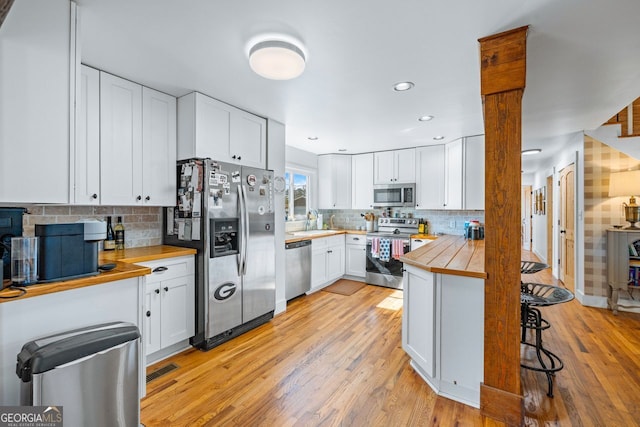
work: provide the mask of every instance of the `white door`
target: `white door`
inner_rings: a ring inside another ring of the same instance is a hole
[[[106,73],[100,72],[100,131],[101,137],[100,148],[101,170],[101,203],[105,205],[129,205],[142,204],[142,86],[137,84]]]
[[[193,336],[194,332],[193,327],[193,310],[190,310],[194,303],[193,288],[193,276],[185,276],[162,281],[160,284],[162,318],[161,323],[162,339],[161,337],[162,347],[166,347],[175,343]]]
[[[575,253],[574,254],[575,240],[575,165],[571,164],[560,171],[560,261],[559,278],[570,291],[574,292]]]
[[[145,205],[158,206],[170,206],[175,204],[176,182],[176,99],[172,96],[144,87],[143,92],[143,161],[142,165],[143,171],[143,201]]]
[[[366,277],[366,246],[358,245],[354,245],[348,244],[345,246],[346,250],[346,259],[345,274],[358,277]]]
[[[532,188],[529,184],[525,186],[521,186],[521,244],[523,249],[530,251],[532,250]]]
[[[229,148],[229,152],[233,161],[243,165],[265,169],[266,167],[266,120],[244,111],[235,109],[232,113],[231,118],[231,124]]]
[[[395,182],[394,167],[394,152],[392,151],[374,152],[374,184],[392,184]]]
[[[415,169],[416,163],[416,149],[409,149],[399,150],[395,151],[395,183],[415,183],[416,179]]]
[[[364,153],[366,154],[353,155],[351,158],[352,162],[351,169],[352,197],[352,209],[373,209],[373,153]]]
[[[96,205],[100,203],[100,82],[100,71],[83,65],[81,67],[79,100],[76,121],[77,130],[74,157],[74,192],[73,203],[83,205]]]
[[[445,164],[445,145],[433,145],[418,148],[416,151],[416,209],[444,209],[445,174],[444,172]]]

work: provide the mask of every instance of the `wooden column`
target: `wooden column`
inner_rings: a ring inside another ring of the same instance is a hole
[[[0,26],[1,26],[5,18],[8,14],[11,7],[14,1],[15,0],[0,0]]]
[[[525,86],[526,64],[526,38],[528,26],[515,29],[480,39],[481,67],[481,94],[483,98],[485,133],[485,270],[488,276],[485,282],[484,349],[484,382],[481,386],[481,411],[483,415],[510,425],[521,425],[523,418],[523,402],[520,371],[520,283],[521,235],[520,221],[521,151],[521,101]]]

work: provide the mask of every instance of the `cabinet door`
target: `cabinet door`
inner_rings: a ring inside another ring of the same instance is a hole
[[[142,204],[142,87],[137,84],[106,73],[100,72],[100,132],[101,138],[100,149],[101,171],[101,203],[105,205],[127,205]]]
[[[411,238],[410,249],[412,251],[421,247],[431,242],[431,240],[429,239],[423,239]]]
[[[161,301],[161,311],[162,315],[161,319],[161,346],[165,347],[190,337],[194,335],[194,276],[185,276],[163,281],[160,283]]]
[[[148,355],[161,349],[161,310],[160,283],[155,283],[147,283],[145,290],[142,339],[143,338],[145,345],[145,354]]]
[[[176,99],[171,96],[145,87],[142,92],[143,96],[142,104],[143,108],[143,130],[142,134],[143,140],[143,201],[145,205],[154,206],[169,206],[175,204],[176,178]]]
[[[70,181],[70,93],[75,94],[75,86],[70,88],[70,79],[75,71],[75,66],[69,66],[76,57],[70,53],[70,46],[75,43],[75,25],[71,20],[72,6],[68,0],[15,1],[0,30],[0,146],[0,203],[69,203]],[[7,2],[2,2],[2,10]]]
[[[444,171],[445,165],[445,145],[435,145],[431,146],[420,147],[416,151],[416,209],[443,209],[444,205],[445,175]]]
[[[464,209],[471,210],[484,210],[485,182],[485,153],[484,134],[479,136],[469,137],[465,138],[465,147],[464,151],[465,155],[464,164],[464,196],[465,202]]]
[[[332,157],[328,155],[321,156],[318,156],[318,207],[321,209],[333,209],[335,205],[335,197],[333,185],[334,181],[332,177],[333,173],[333,166]]]
[[[214,99],[198,93],[192,93],[180,99],[180,106],[179,110],[185,106],[186,113],[179,112],[179,131],[182,139],[184,135],[184,142],[179,140],[178,159],[184,159],[194,157],[210,158],[226,162],[231,162],[231,155],[229,151],[231,112],[230,106]],[[193,109],[192,115],[187,114]]]
[[[444,205],[447,210],[462,209],[462,192],[463,160],[463,140],[459,139],[445,145],[445,201]]]
[[[415,168],[416,162],[415,157],[416,153],[416,149],[395,150],[395,159],[394,163],[395,169],[395,183],[414,183],[416,180]]]
[[[373,209],[373,153],[367,153],[365,154],[353,155],[351,158],[352,162],[351,167],[352,209]]]
[[[334,280],[339,278],[344,275],[345,271],[345,254],[344,256],[345,245],[343,244],[339,246],[332,246],[328,248],[327,253],[327,280]]]
[[[79,99],[77,104],[78,108],[76,119],[77,126],[74,157],[74,186],[73,203],[83,205],[96,205],[100,203],[100,80],[100,74],[98,70],[83,65],[81,66]]]
[[[351,209],[351,181],[352,177],[351,172],[351,156],[345,155],[337,155],[333,157],[333,172],[332,176],[333,182],[332,187],[334,188],[335,196],[335,209]]]
[[[396,178],[394,168],[395,160],[393,151],[374,152],[374,184],[389,184],[394,183]]]
[[[326,247],[321,249],[313,249],[311,263],[312,261],[311,276],[311,289],[317,288],[327,281],[327,251]]]
[[[345,274],[358,277],[366,277],[366,246],[358,245],[354,245],[348,244],[345,246],[346,254],[346,259]]]
[[[232,161],[243,165],[266,169],[266,120],[254,115],[238,109],[234,109],[231,118],[231,124],[229,148],[228,151],[231,156]]]
[[[403,348],[427,376],[435,377],[435,344],[436,340],[435,321],[435,274],[425,271],[419,271],[408,265],[404,274],[402,341]]]

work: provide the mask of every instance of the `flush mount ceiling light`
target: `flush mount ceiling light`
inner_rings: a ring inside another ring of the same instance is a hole
[[[344,148],[341,148],[337,150],[340,152],[345,152],[348,150]]]
[[[317,136],[311,136],[306,138],[311,141],[315,141],[319,139],[318,138]]]
[[[393,90],[399,92],[400,92],[409,90],[413,88],[415,83],[407,81],[405,82],[399,82],[395,84],[394,83]]]
[[[424,122],[425,121],[429,121],[433,119],[435,117],[431,115],[426,115],[418,118],[418,121]]]
[[[534,149],[530,149],[524,150],[520,153],[523,155],[531,155],[540,153],[542,150],[538,148]]]
[[[281,40],[264,40],[253,44],[249,51],[249,60],[250,66],[254,72],[265,78],[275,80],[287,80],[295,78],[302,74],[305,68],[306,60],[306,56],[302,49],[292,42]]]
[[[442,136],[436,136],[432,138],[435,139],[433,140],[439,141],[444,139],[446,137]]]

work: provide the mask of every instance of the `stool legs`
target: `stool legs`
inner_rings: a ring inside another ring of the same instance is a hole
[[[536,349],[536,355],[539,366],[521,363],[521,367],[523,368],[546,373],[548,384],[548,391],[547,396],[553,397],[553,377],[557,371],[563,369],[563,363],[559,357],[544,347],[542,341],[542,331],[549,328],[550,324],[541,315],[540,310],[529,306],[528,304],[521,304],[521,318],[522,334],[521,343]],[[535,330],[535,343],[526,342],[526,329]]]

